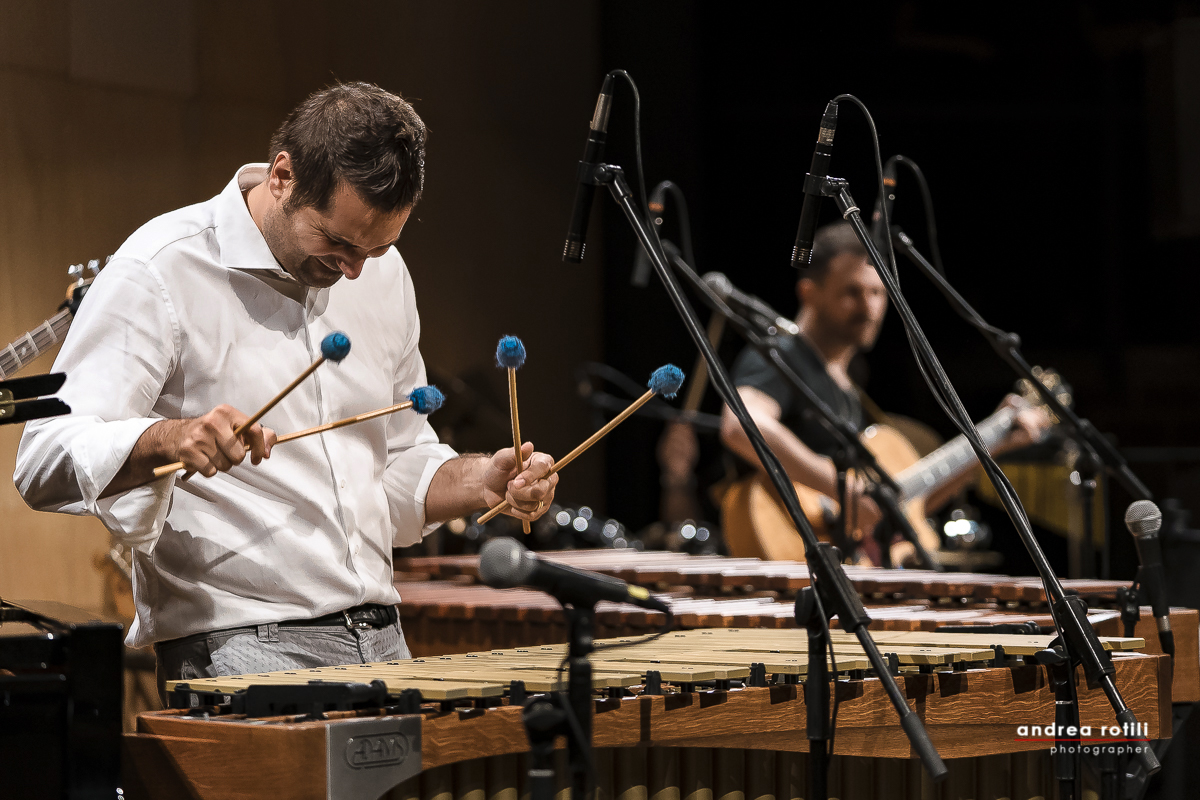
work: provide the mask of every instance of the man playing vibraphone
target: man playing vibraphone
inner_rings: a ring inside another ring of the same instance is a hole
[[[348,83],[315,93],[292,112],[270,141],[270,163],[243,166],[218,197],[153,219],[130,237],[94,283],[53,368],[70,376],[62,396],[74,414],[29,425],[22,438],[15,479],[24,500],[37,509],[97,516],[134,554],[135,620],[128,637],[133,647],[156,643],[159,681],[409,657],[394,605],[401,600],[392,583],[392,547],[413,544],[441,522],[509,500],[513,517],[535,519],[550,506],[558,476],[546,474],[553,460],[524,443],[522,471],[511,448],[489,456],[457,456],[416,412],[398,413],[288,443],[272,454],[278,431],[295,431],[401,401],[425,381],[413,284],[395,245],[423,187],[425,126],[407,102],[372,85]],[[238,437],[233,430],[249,419],[242,409],[258,408],[317,358],[321,342],[337,330],[353,340],[351,355],[310,375],[255,424]],[[198,476],[153,478],[154,468],[176,461]]]

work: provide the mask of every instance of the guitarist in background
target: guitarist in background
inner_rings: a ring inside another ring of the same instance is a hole
[[[815,238],[811,267],[796,284],[801,307],[796,321],[801,334],[777,339],[777,346],[791,367],[827,406],[858,429],[863,429],[863,407],[847,369],[857,353],[874,345],[887,309],[887,292],[849,222],[839,222],[819,229]],[[793,481],[836,498],[836,471],[831,458],[837,443],[817,419],[805,419],[806,402],[781,374],[755,350],[747,348],[737,357],[732,377],[752,417]],[[992,450],[995,455],[1036,443],[1051,424],[1046,413],[1029,407],[1020,407],[1007,436]],[[847,528],[857,536],[870,534],[883,515],[874,501],[863,493],[861,481],[850,480],[848,490],[851,502]],[[721,439],[728,448],[756,467],[759,462],[746,436],[728,406],[722,414]],[[928,495],[925,508],[935,510],[967,486],[977,473],[970,469]],[[893,564],[911,560],[912,546],[903,541],[892,547]],[[1016,408],[1022,401],[1011,394],[1004,402]]]

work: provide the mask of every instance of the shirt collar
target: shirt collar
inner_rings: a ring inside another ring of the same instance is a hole
[[[216,239],[220,248],[222,264],[230,269],[243,270],[267,271],[274,277],[293,282],[291,276],[283,270],[272,253],[250,213],[243,192],[261,183],[266,179],[269,164],[253,163],[241,167],[215,200]]]

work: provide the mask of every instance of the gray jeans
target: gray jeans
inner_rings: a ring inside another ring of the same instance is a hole
[[[385,627],[348,628],[344,626],[290,626],[286,624],[271,624],[209,632],[155,645],[157,660],[157,680],[160,699],[166,704],[165,681],[236,675],[405,659],[412,657],[398,621]]]

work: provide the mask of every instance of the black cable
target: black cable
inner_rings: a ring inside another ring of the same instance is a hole
[[[877,177],[877,190],[881,199],[885,197],[885,186],[883,174],[883,164],[880,151],[879,139],[874,121],[862,101],[853,95],[847,94],[841,94],[834,98],[834,103],[849,100],[860,108],[869,126],[873,143]],[[885,237],[887,269],[889,269],[898,287],[899,279],[893,245],[889,236]],[[890,231],[890,220],[886,202],[880,202],[881,214],[884,231]]]
[[[945,277],[945,272],[941,256],[931,192],[923,172],[915,162],[903,155],[898,154],[890,158],[887,162],[904,165],[912,172],[918,184],[922,199],[926,224],[926,229],[932,263],[939,274]]]
[[[633,95],[635,106],[634,115],[635,155],[638,177],[638,184],[642,210],[648,223],[650,219],[643,165],[641,128],[640,123],[640,96],[636,84],[631,77],[624,69],[611,70],[608,75],[623,78],[629,86]],[[650,224],[650,228],[653,232],[657,246],[661,249],[661,244],[654,226]]]

